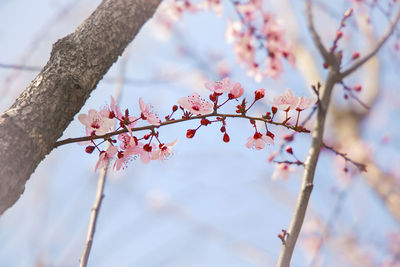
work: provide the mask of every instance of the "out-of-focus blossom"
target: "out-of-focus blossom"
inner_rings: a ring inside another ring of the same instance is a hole
[[[275,170],[271,177],[272,180],[275,180],[279,178],[283,180],[287,180],[293,172],[297,171],[296,170],[294,166],[290,164],[284,163],[279,163],[277,164],[276,165]]]

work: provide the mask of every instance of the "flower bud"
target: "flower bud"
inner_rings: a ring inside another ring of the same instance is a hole
[[[265,89],[261,88],[255,91],[255,101],[256,101],[263,98],[265,95]]]
[[[231,140],[230,139],[229,135],[225,132],[224,137],[223,135],[223,140],[226,144],[227,143]]]
[[[93,146],[88,146],[85,148],[85,152],[90,154],[94,151],[95,147]]]
[[[194,129],[188,129],[186,135],[187,138],[193,138],[196,132],[196,130]]]

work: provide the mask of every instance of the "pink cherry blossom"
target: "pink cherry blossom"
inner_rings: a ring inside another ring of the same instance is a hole
[[[256,150],[260,150],[264,148],[265,147],[265,143],[269,143],[273,145],[274,143],[273,139],[271,137],[264,134],[262,134],[258,132],[256,132],[253,137],[249,137],[247,140],[246,147],[249,148],[249,149],[254,147]]]
[[[222,2],[221,0],[206,0],[201,4],[203,4],[205,9],[214,11],[217,16],[221,16],[222,14],[223,9]]]
[[[242,29],[242,24],[240,21],[236,21],[234,22],[230,19],[228,19],[227,24],[228,22],[227,28],[225,32],[225,36],[226,40],[228,43],[232,43],[236,37],[237,38],[239,36]]]
[[[223,80],[215,82],[209,81],[205,83],[205,87],[210,90],[218,94],[223,94],[221,93],[229,92],[232,88],[232,86],[228,77],[227,77],[223,79]]]
[[[170,143],[166,144],[162,144],[158,150],[152,151],[152,159],[155,160],[161,160],[168,159],[173,153],[172,149],[177,143],[177,138],[176,140]]]
[[[130,148],[130,147],[134,147],[137,146],[137,141],[132,135],[132,131],[131,133],[130,131],[131,135],[126,134],[128,133],[123,133],[118,135],[118,141],[119,139],[121,143],[120,146],[121,149],[126,150]]]
[[[296,169],[290,164],[284,163],[280,163],[276,165],[274,173],[272,175],[271,179],[274,180],[281,178],[282,180],[286,180],[290,177],[291,173],[295,172]]]
[[[111,146],[105,151],[101,151],[99,157],[99,158],[95,166],[95,172],[99,169],[106,165],[109,159],[113,158],[116,153],[118,152],[118,148],[115,146]]]
[[[115,117],[117,117],[117,109],[119,109],[119,108],[116,104],[116,102],[112,95],[110,98],[110,105],[105,108],[103,108],[100,112],[100,114],[104,117],[112,119]]]
[[[297,105],[296,108],[297,111],[301,111],[308,108],[312,106],[316,103],[316,100],[312,98],[306,97],[302,96],[304,97],[300,97]]]
[[[132,159],[132,155],[137,155],[143,153],[143,149],[134,141],[132,143],[133,138],[130,138],[131,141],[129,145],[125,151],[119,151],[117,154],[117,159],[114,164],[114,169],[119,170],[122,168],[125,168],[128,162]]]
[[[137,149],[138,153],[136,153],[140,155],[141,162],[145,164],[149,163],[152,158],[152,151],[156,149],[156,145],[154,143],[142,145],[144,144],[140,143],[139,142],[139,146]]]
[[[281,74],[282,74],[284,70],[283,68],[283,64],[281,59],[277,57],[267,57],[264,63],[266,67],[263,73],[264,76],[268,76],[273,78],[274,79],[278,79]]]
[[[255,41],[256,43],[254,36],[250,32],[246,32],[246,33],[239,35],[233,48],[234,51],[236,56],[236,59],[239,63],[240,64],[248,66],[252,66],[254,64],[255,60],[255,51],[256,53],[255,45]]]
[[[139,100],[139,104],[141,112],[141,117],[146,120],[151,124],[156,126],[160,125],[161,122],[158,116],[153,113],[150,109],[150,106],[144,102],[140,97]]]
[[[126,151],[119,151],[117,154],[117,159],[114,164],[113,168],[117,170],[117,171],[123,168],[127,165],[128,160],[130,160],[130,156],[132,156]]]
[[[293,94],[293,92],[288,88],[282,96],[280,96],[274,97],[272,102],[271,105],[278,108],[279,109],[284,111],[288,111],[291,109],[295,109],[297,106],[299,102],[299,98]]]
[[[257,15],[256,14],[257,8],[253,3],[249,2],[250,3],[237,4],[236,7],[238,11],[243,17],[246,22],[250,22],[256,19]]]
[[[82,124],[86,126],[86,134],[90,136],[93,132],[97,135],[101,135],[105,134],[109,131],[111,131],[114,127],[115,121],[114,119],[110,119],[107,117],[102,116],[102,114],[93,109],[89,109],[88,114],[80,114],[78,115],[78,119]]]
[[[210,113],[213,111],[213,104],[203,99],[202,99],[198,93],[194,93],[188,97],[183,97],[178,100],[178,104],[182,107],[186,109],[190,112],[197,115],[202,115]]]
[[[240,83],[234,83],[232,86],[232,88],[229,93],[228,97],[231,99],[233,99],[241,97],[243,94],[244,90]]]

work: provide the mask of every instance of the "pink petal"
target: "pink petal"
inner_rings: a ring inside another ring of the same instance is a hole
[[[255,140],[254,145],[257,150],[260,150],[264,148],[265,147],[265,143],[263,139],[261,138],[259,138]]]
[[[250,149],[253,147],[254,142],[254,138],[253,137],[249,137],[247,140],[246,147]]]

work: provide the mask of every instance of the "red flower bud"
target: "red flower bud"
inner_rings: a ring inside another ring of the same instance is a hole
[[[224,136],[223,137],[223,141],[226,143],[230,141],[230,139],[229,135],[225,132]]]
[[[360,57],[360,53],[356,51],[357,52],[354,52],[352,56],[352,60],[354,60]]]
[[[217,99],[217,95],[214,93],[210,95],[209,98],[211,101],[215,102]]]
[[[90,154],[94,151],[95,147],[93,146],[88,146],[85,148],[85,152]]]
[[[277,109],[278,108],[273,106],[271,109],[273,114],[276,114],[277,110]]]
[[[193,138],[196,132],[196,130],[194,129],[188,129],[186,135],[187,138]]]
[[[354,85],[354,90],[358,92],[360,92],[362,90],[362,86],[360,85],[356,85],[355,87]]]
[[[286,135],[282,138],[286,141],[289,142],[293,141],[294,137],[294,135],[292,134],[288,135]]]
[[[285,149],[286,152],[290,154],[293,154],[293,151],[291,147],[289,146],[288,145]]]
[[[269,131],[268,130],[266,135],[272,138],[273,140],[274,138],[274,134],[271,132]]]
[[[178,110],[178,106],[176,105],[175,104],[172,108],[173,112],[177,111]]]
[[[262,88],[261,88],[255,91],[255,101],[256,101],[263,98],[265,95],[265,90]]]
[[[111,119],[115,118],[115,114],[114,111],[110,111],[109,114],[109,119]]]
[[[143,150],[148,151],[146,152],[151,152],[152,150],[152,146],[148,145],[150,144],[146,144],[143,146]]]
[[[226,130],[225,126],[222,126],[220,129],[221,132],[225,132]]]
[[[323,64],[323,68],[326,69],[328,68],[328,65],[325,61]]]
[[[208,119],[204,118],[202,118],[201,121],[201,125],[207,126],[208,124],[212,124],[211,123]]]

